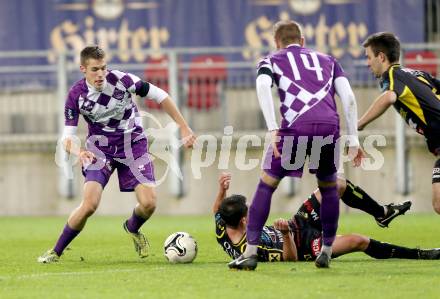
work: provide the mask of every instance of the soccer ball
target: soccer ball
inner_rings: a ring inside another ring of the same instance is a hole
[[[197,242],[192,236],[185,232],[177,232],[172,234],[165,240],[164,245],[164,254],[167,259],[170,263],[190,263],[196,258],[197,252]]]

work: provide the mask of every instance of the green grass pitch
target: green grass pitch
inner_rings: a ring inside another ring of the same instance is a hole
[[[352,254],[333,260],[330,269],[316,269],[313,263],[259,263],[256,272],[240,272],[227,270],[226,263],[230,260],[215,241],[213,217],[205,216],[154,216],[143,228],[151,242],[151,252],[148,258],[140,260],[135,253],[131,241],[122,229],[123,217],[101,217],[95,216],[90,219],[85,229],[65,253],[59,263],[47,265],[38,264],[35,259],[54,244],[66,221],[66,217],[0,217],[0,298],[198,298],[410,298],[440,298],[440,261],[392,260],[374,260],[361,253]],[[370,236],[375,239],[413,247],[440,247],[440,217],[433,214],[410,214],[396,219],[388,230],[379,228],[370,216],[359,214],[341,215],[339,233],[357,232]],[[187,231],[197,239],[199,248],[198,256],[192,264],[171,265],[165,259],[162,252],[164,239],[174,231]]]

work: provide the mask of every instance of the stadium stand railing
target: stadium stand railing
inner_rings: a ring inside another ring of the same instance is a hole
[[[233,126],[234,148],[238,137],[248,134],[264,137],[266,131],[264,120],[260,111],[255,91],[255,68],[257,61],[263,54],[262,50],[242,48],[180,48],[176,49],[163,49],[160,53],[145,51],[153,57],[142,63],[120,63],[111,60],[108,67],[133,73],[144,79],[149,80],[167,91],[174,98],[192,127],[198,135],[211,134],[218,139],[222,138],[226,126]],[[64,102],[70,86],[76,81],[83,78],[78,66],[78,58],[71,53],[67,53],[59,55],[57,64],[47,64],[47,55],[54,55],[49,51],[27,51],[25,52],[0,52],[0,151],[19,159],[20,153],[33,152],[32,157],[43,156],[47,158],[55,152],[57,140],[63,127]],[[383,116],[365,130],[360,136],[377,134],[385,136],[387,144],[395,157],[395,172],[407,174],[397,177],[396,191],[405,196],[410,190],[408,167],[408,149],[411,145],[424,146],[424,139],[405,127],[392,111]],[[358,102],[359,111],[363,112],[379,93],[377,80],[371,75],[365,64],[364,58],[357,60],[340,59],[342,64],[352,83]],[[425,44],[403,45],[402,64],[425,69],[438,74],[440,45],[433,44]],[[169,117],[152,102],[144,99],[137,99],[141,109],[146,109],[164,126],[170,121]],[[62,197],[73,198],[76,190],[71,179],[68,183],[64,178],[59,181],[59,193]],[[183,182],[177,180],[170,185],[171,194],[181,197],[184,193]],[[86,123],[80,120],[79,133],[80,137],[84,137],[86,132]],[[181,151],[173,153],[180,166],[184,158]],[[147,127],[157,126],[156,122],[146,118],[143,124]],[[295,191],[295,183],[289,183],[288,194],[292,195]],[[243,59],[243,53],[247,54],[252,60]],[[116,57],[115,53],[109,52],[109,56]],[[20,176],[18,169],[16,176]]]
[[[255,67],[258,55],[251,61],[244,59],[242,54],[246,51],[255,53],[256,49],[236,48],[204,48],[190,49],[166,49],[150,58],[143,64],[117,63],[109,62],[110,67],[133,73],[144,79],[148,80],[169,92],[173,96],[178,98],[178,103],[193,128],[199,132],[212,132],[216,134],[222,133],[225,126],[232,125],[235,132],[264,131],[264,122],[258,106],[254,89]],[[55,142],[62,126],[63,106],[65,97],[71,84],[82,77],[72,53],[61,55],[58,63],[53,65],[47,63],[47,58],[51,51],[26,51],[24,52],[0,52],[0,89],[0,150],[17,149],[50,150]],[[407,66],[426,70],[436,75],[440,63],[439,54],[440,48],[438,44],[408,44],[403,46],[402,63]],[[372,77],[363,60],[341,61],[349,76],[359,100],[363,98],[365,90],[376,90],[377,81]],[[142,107],[154,112],[160,120],[166,119],[163,113],[155,103],[148,101],[138,101]],[[394,129],[388,126],[372,128],[393,138]],[[170,64],[170,57],[174,57],[175,65]],[[82,133],[86,129],[82,126]]]

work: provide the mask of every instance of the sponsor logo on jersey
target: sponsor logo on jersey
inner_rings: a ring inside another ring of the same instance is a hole
[[[66,108],[65,111],[65,115],[66,119],[70,120],[74,119],[75,115],[75,111],[74,110],[70,108]]]
[[[234,259],[239,257],[244,250],[241,252],[237,251],[229,242],[225,241],[223,243],[223,247],[226,253]]]
[[[317,212],[314,209],[311,201],[310,200],[306,200],[304,203],[304,207],[305,207],[307,212],[311,215],[312,219],[316,221],[319,220],[319,216]],[[309,217],[304,217],[307,218]]]
[[[263,227],[263,231],[262,238],[264,235],[264,238],[268,241],[269,241],[269,237],[271,241],[275,243],[277,240],[276,231],[273,231],[266,227]],[[266,233],[267,235],[267,236],[265,235]]]
[[[311,215],[313,219],[313,220],[318,221],[319,220],[319,216],[314,209],[313,211],[312,209]]]
[[[279,253],[269,253],[269,261],[272,262],[276,262],[281,260],[281,254]]]
[[[110,161],[106,159],[105,161],[105,165],[109,171],[112,171],[112,167]]]
[[[312,245],[311,243],[312,251],[314,256],[318,256],[320,252],[321,248],[321,238],[317,238],[313,240],[312,241]]]

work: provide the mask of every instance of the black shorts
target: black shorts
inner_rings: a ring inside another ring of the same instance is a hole
[[[292,231],[295,231],[295,243],[297,247],[298,255],[298,259],[304,261],[315,260],[320,252],[322,244],[322,226],[320,218],[320,204],[313,193],[301,206],[290,222]]]
[[[298,258],[301,261],[306,261],[315,260],[319,254],[321,250],[322,242],[322,231],[313,226],[309,220],[295,214],[294,220],[292,220],[295,224],[296,228],[294,237],[296,246],[297,246]]]
[[[435,156],[439,156],[440,154],[440,133],[435,133],[425,132],[425,138],[429,151],[435,155]]]
[[[311,226],[319,230],[322,230],[322,226],[320,216],[320,204],[313,193],[307,200],[305,200],[298,210],[296,214],[297,215],[307,219],[307,220]]]

